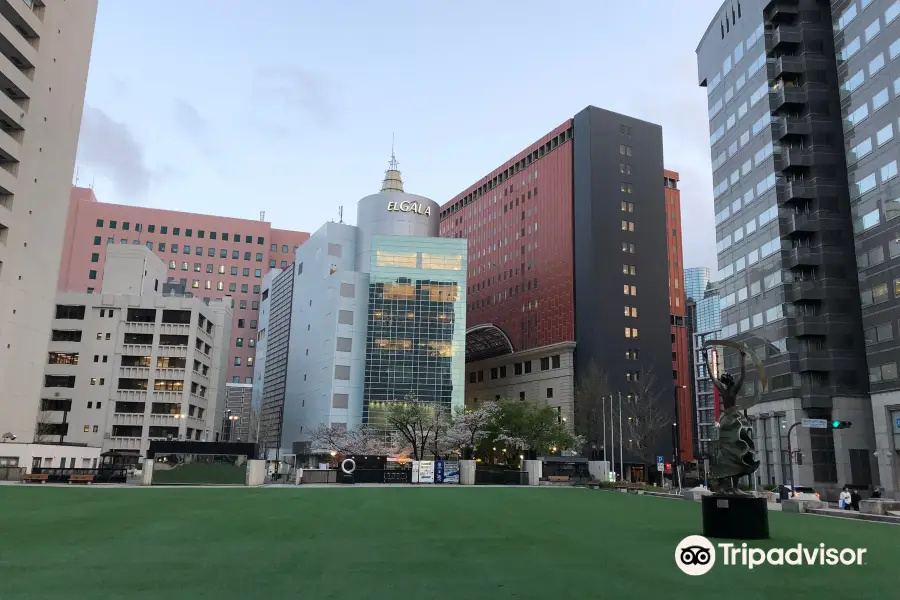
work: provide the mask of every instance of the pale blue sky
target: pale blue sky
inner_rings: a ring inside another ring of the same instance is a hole
[[[100,200],[255,219],[263,209],[276,227],[314,231],[344,204],[348,223],[355,220],[355,201],[377,190],[389,158],[392,131],[396,134],[396,152],[407,190],[444,202],[504,160],[589,104],[659,123],[664,129],[666,167],[681,172],[686,266],[716,266],[705,91],[696,85],[695,48],[721,0],[457,1],[334,2],[223,0],[100,0],[78,161],[79,185],[92,184]]]

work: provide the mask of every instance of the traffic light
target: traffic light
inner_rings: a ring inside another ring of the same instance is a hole
[[[848,421],[832,420],[830,423],[830,429],[840,429],[851,428],[852,423]]]

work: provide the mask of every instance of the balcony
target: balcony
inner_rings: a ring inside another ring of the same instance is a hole
[[[797,337],[812,336],[822,336],[826,335],[827,329],[827,325],[823,318],[818,316],[804,316],[802,317],[793,317],[789,318],[789,325],[792,326]]]
[[[790,170],[807,169],[812,166],[812,155],[807,151],[794,148],[783,148],[776,161],[776,170],[786,171]]]
[[[793,302],[809,302],[822,301],[826,292],[820,282],[811,280],[809,281],[797,281],[791,284],[786,287],[786,293],[787,299]]]
[[[138,437],[109,437],[109,445],[111,449],[140,449],[142,438]]]
[[[152,402],[159,403],[175,403],[180,404],[182,401],[184,391],[153,391]]]
[[[161,335],[189,335],[191,326],[189,324],[161,323],[159,331]]]
[[[187,357],[187,346],[158,346],[157,355],[165,357]]]
[[[17,193],[19,186],[17,176],[10,170],[1,165],[0,166],[0,196],[9,196]],[[17,173],[17,165],[10,165]],[[1,92],[0,96],[4,96]],[[2,200],[0,200],[0,204],[2,204]]]
[[[144,390],[117,390],[116,395],[116,400],[123,402],[147,402],[148,392]]]
[[[811,126],[809,120],[796,117],[777,117],[772,124],[773,137],[776,139],[782,139],[791,136],[803,136],[811,134]]]
[[[149,417],[149,424],[152,426],[157,426],[178,427],[183,420],[182,417],[175,415],[151,414]]]
[[[147,356],[151,355],[153,350],[153,345],[147,345],[127,344],[123,344],[123,355]]]
[[[206,383],[208,385],[209,380],[208,376],[199,371],[192,371],[192,375],[202,382]]]
[[[125,332],[127,333],[154,334],[154,323],[140,322],[125,322]]]
[[[143,367],[126,366],[120,367],[119,376],[121,377],[141,379],[149,379],[150,371],[149,367]]]
[[[797,46],[802,42],[802,35],[800,29],[796,26],[782,24],[776,27],[772,33],[769,49],[772,50]]]
[[[808,214],[810,213],[794,213],[781,219],[782,229],[789,234],[810,234],[820,231],[820,222],[818,217],[818,213]]]
[[[797,363],[799,371],[827,371],[831,369],[831,362],[829,358],[829,353],[825,351],[813,351],[801,350],[797,355]]]
[[[794,248],[792,249],[783,251],[782,257],[782,261],[785,267],[792,268],[807,266],[817,266],[821,265],[822,261],[821,253],[817,249],[809,248]]]
[[[797,19],[800,11],[797,0],[774,0],[768,4],[764,10],[764,17],[774,23],[785,22],[792,22]]]
[[[777,189],[776,193],[779,201],[783,203],[815,199],[815,192],[813,186],[808,182],[801,180],[795,181],[787,181],[777,184]]]
[[[0,85],[7,93],[7,95],[15,100],[21,100],[30,98],[32,94],[33,83],[30,78],[23,73],[19,68],[4,55],[0,52]]]
[[[773,110],[795,110],[799,106],[807,104],[808,100],[807,92],[804,87],[781,86],[770,92],[770,105]]]
[[[798,75],[805,72],[805,68],[802,58],[795,56],[782,56],[774,60],[773,67],[774,67],[773,78],[776,79],[785,75]]]
[[[142,426],[144,423],[144,414],[128,413],[114,413],[113,418],[113,425],[129,425]]]
[[[183,368],[156,368],[154,374],[154,379],[180,380],[185,380],[186,370]]]

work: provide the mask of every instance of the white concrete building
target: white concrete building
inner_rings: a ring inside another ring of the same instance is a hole
[[[265,326],[259,330],[258,352],[264,355],[265,369],[255,374],[257,383],[262,375],[262,438],[268,456],[309,453],[311,435],[319,425],[353,428],[363,424],[386,432],[386,414],[391,403],[412,398],[451,410],[464,406],[467,240],[439,237],[440,205],[425,197],[404,192],[396,161],[392,160],[380,192],[357,202],[357,227],[342,223],[326,223],[296,250],[294,268],[265,279],[261,300]]]
[[[226,371],[233,305],[229,297],[207,305],[177,286],[174,292],[166,281],[166,265],[144,246],[109,246],[101,294],[58,293],[49,344],[45,351],[44,381],[40,393],[39,410],[34,429],[36,441],[85,443],[105,449],[133,450],[144,456],[151,439],[214,440],[222,422]]]
[[[563,342],[483,360],[477,360],[467,363],[466,406],[474,407],[485,401],[493,401],[501,399],[512,399],[525,400],[553,407],[557,410],[559,421],[572,427],[574,423],[574,402],[575,390],[574,359],[575,342]],[[467,348],[467,352],[472,353],[475,349]]]
[[[87,446],[64,444],[11,443],[0,443],[0,470],[7,468],[13,469],[22,468],[25,474],[31,474],[34,468],[40,468],[97,469],[100,462],[101,449],[97,446]]]
[[[0,433],[8,431],[27,442],[33,435],[57,280],[66,227],[66,219],[79,134],[98,0],[56,1],[24,0],[0,0],[0,171],[0,389]]]

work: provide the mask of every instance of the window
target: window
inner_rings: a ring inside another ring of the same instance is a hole
[[[884,67],[885,61],[883,53],[878,53],[869,63],[869,75],[870,77],[879,71]]]
[[[880,173],[882,182],[885,182],[897,176],[898,172],[897,167],[897,161],[893,160],[887,164],[882,167]]]
[[[900,0],[896,0],[889,8],[885,10],[885,26],[889,25],[900,13]],[[849,9],[845,12],[849,12]]]
[[[233,362],[234,366],[241,366],[242,362],[242,358],[240,357],[235,357]]]
[[[873,103],[873,112],[878,110],[888,103],[889,97],[888,89],[884,88],[873,96],[872,105]]]
[[[881,129],[876,133],[876,141],[878,146],[880,146],[892,139],[893,135],[893,130],[892,125],[890,122],[888,125]],[[870,145],[871,148],[871,142]]]
[[[551,360],[552,368],[556,369],[561,367],[560,366],[561,362],[561,358],[560,355],[553,355],[552,357],[551,355]]]
[[[270,249],[272,252],[276,252],[278,247],[277,244],[272,244]]]
[[[92,280],[96,280],[97,278],[97,271],[95,270],[89,270],[89,279]]]
[[[632,156],[632,149],[630,146],[624,145],[620,145],[620,154],[623,155],[628,156]]]
[[[866,44],[880,32],[880,22],[877,17],[864,31],[865,38]]]
[[[256,253],[256,262],[262,262],[263,260],[263,254],[261,253]]]
[[[100,236],[95,236],[94,239],[94,245],[97,246],[102,245],[102,237]]]

